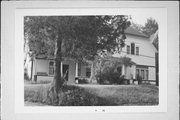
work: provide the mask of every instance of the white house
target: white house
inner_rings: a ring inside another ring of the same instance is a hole
[[[112,56],[117,57],[125,56],[131,58],[134,63],[135,61],[136,65],[130,68],[133,70],[127,70],[127,72],[131,72],[132,75],[133,73],[133,77],[134,79],[137,75],[137,74],[141,76],[144,81],[148,82],[155,83],[156,79],[156,75],[155,70],[156,72],[155,59],[155,54],[157,51],[153,44],[152,45],[152,40],[146,35],[138,31],[131,27],[130,27],[125,30],[126,35],[127,39],[125,41],[126,46],[122,49],[122,53],[120,54],[115,54]]]
[[[118,67],[117,65],[117,70],[121,72],[127,79],[135,79],[137,75],[137,74],[141,76],[144,81],[154,81],[155,83],[155,54],[157,51],[153,45],[152,44],[150,38],[146,35],[138,31],[131,27],[130,27],[125,30],[126,35],[125,46],[122,50],[121,54],[117,53],[118,54],[114,54],[111,56],[116,58],[125,57],[129,57],[136,64],[131,66],[132,67],[127,67],[121,63]],[[38,80],[36,81],[43,80],[53,80],[54,72],[54,60],[52,59],[45,59],[42,57],[37,57],[34,59],[30,59],[27,54],[26,59],[25,68],[26,68],[28,75],[31,80]],[[66,58],[61,64],[61,68],[62,74],[68,73],[66,78],[69,84],[73,84],[76,83],[75,78],[77,77],[86,78],[90,78],[92,69],[92,65],[83,64],[78,62],[71,59]]]

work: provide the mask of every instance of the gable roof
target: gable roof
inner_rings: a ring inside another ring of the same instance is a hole
[[[125,30],[125,34],[129,34],[143,37],[149,38],[149,36],[141,32],[136,29],[133,28],[133,27],[129,27]]]
[[[158,39],[158,31],[159,33],[158,29],[155,33],[150,36],[151,43],[156,42]]]

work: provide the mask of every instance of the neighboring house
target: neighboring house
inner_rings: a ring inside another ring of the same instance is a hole
[[[157,52],[156,48],[152,45],[150,38],[146,35],[136,30],[131,27],[128,27],[125,32],[126,34],[125,47],[122,48],[122,51],[120,55],[119,53],[111,55],[112,58],[120,59],[123,57],[129,57],[134,63],[136,63],[131,66],[126,66],[122,63],[117,66],[117,71],[121,73],[120,74],[124,75],[128,79],[136,79],[137,74],[141,76],[143,80],[148,81],[154,81],[154,83],[156,79],[155,74],[155,53]],[[31,59],[27,54],[26,60],[25,67],[27,71],[28,75],[31,80],[38,80],[36,81],[43,80],[53,80],[54,72],[54,60],[52,59],[46,59],[43,57],[39,56],[33,59]],[[97,82],[95,81],[90,81],[90,79],[92,71],[92,66],[91,62],[88,66],[88,64],[79,63],[73,59],[67,58],[61,63],[61,68],[62,74],[67,74],[66,78],[68,82],[68,83],[72,84],[76,83],[75,77],[76,78],[85,78],[89,80],[89,82]]]

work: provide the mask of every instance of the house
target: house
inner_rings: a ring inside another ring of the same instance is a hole
[[[120,54],[114,54],[113,57],[120,57],[124,56],[128,57],[132,59],[132,61],[136,63],[135,68],[133,65],[134,69],[130,72],[133,74],[133,78],[136,78],[137,75],[141,76],[143,81],[148,82],[155,83],[156,81],[156,72],[155,74],[156,68],[155,59],[155,55],[157,52],[156,48],[154,46],[151,42],[152,42],[151,38],[144,34],[138,31],[131,27],[128,27],[125,32],[126,34],[125,46],[122,50],[122,53]],[[129,71],[128,69],[127,71]]]
[[[120,53],[121,54],[117,53],[110,56],[117,59],[119,59],[123,57],[129,57],[134,63],[136,63],[131,66],[126,66],[122,63],[117,66],[117,71],[118,71],[128,79],[136,79],[136,75],[140,75],[144,81],[149,82],[155,82],[156,78],[155,71],[155,54],[157,51],[153,45],[152,44],[150,38],[146,35],[138,31],[131,27],[130,27],[125,30],[126,36],[125,45],[126,46],[122,48],[122,52]],[[53,58],[51,59],[46,59],[43,57],[39,56],[32,59],[27,55],[26,56],[26,61],[25,66],[28,75],[31,80],[35,80],[39,81],[44,80],[53,80],[54,72],[54,62]],[[90,79],[92,71],[92,65],[90,62],[89,64],[79,63],[78,62],[74,60],[69,58],[65,58],[63,62],[61,64],[61,70],[63,75],[67,73],[66,78],[69,84],[73,84],[76,83],[76,78],[86,78],[89,82],[93,83],[92,82],[96,83],[96,81],[91,81]]]

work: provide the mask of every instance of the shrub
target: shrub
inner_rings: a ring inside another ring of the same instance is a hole
[[[121,75],[117,72],[109,71],[105,72],[104,72],[100,74],[97,74],[96,77],[99,83],[102,84],[108,83],[111,84],[123,84],[124,79],[125,81],[124,76],[119,76]]]
[[[80,79],[78,79],[78,83],[81,84],[87,84],[88,82],[88,80],[84,78]]]
[[[27,72],[27,69],[24,69],[24,80],[30,80]]]

